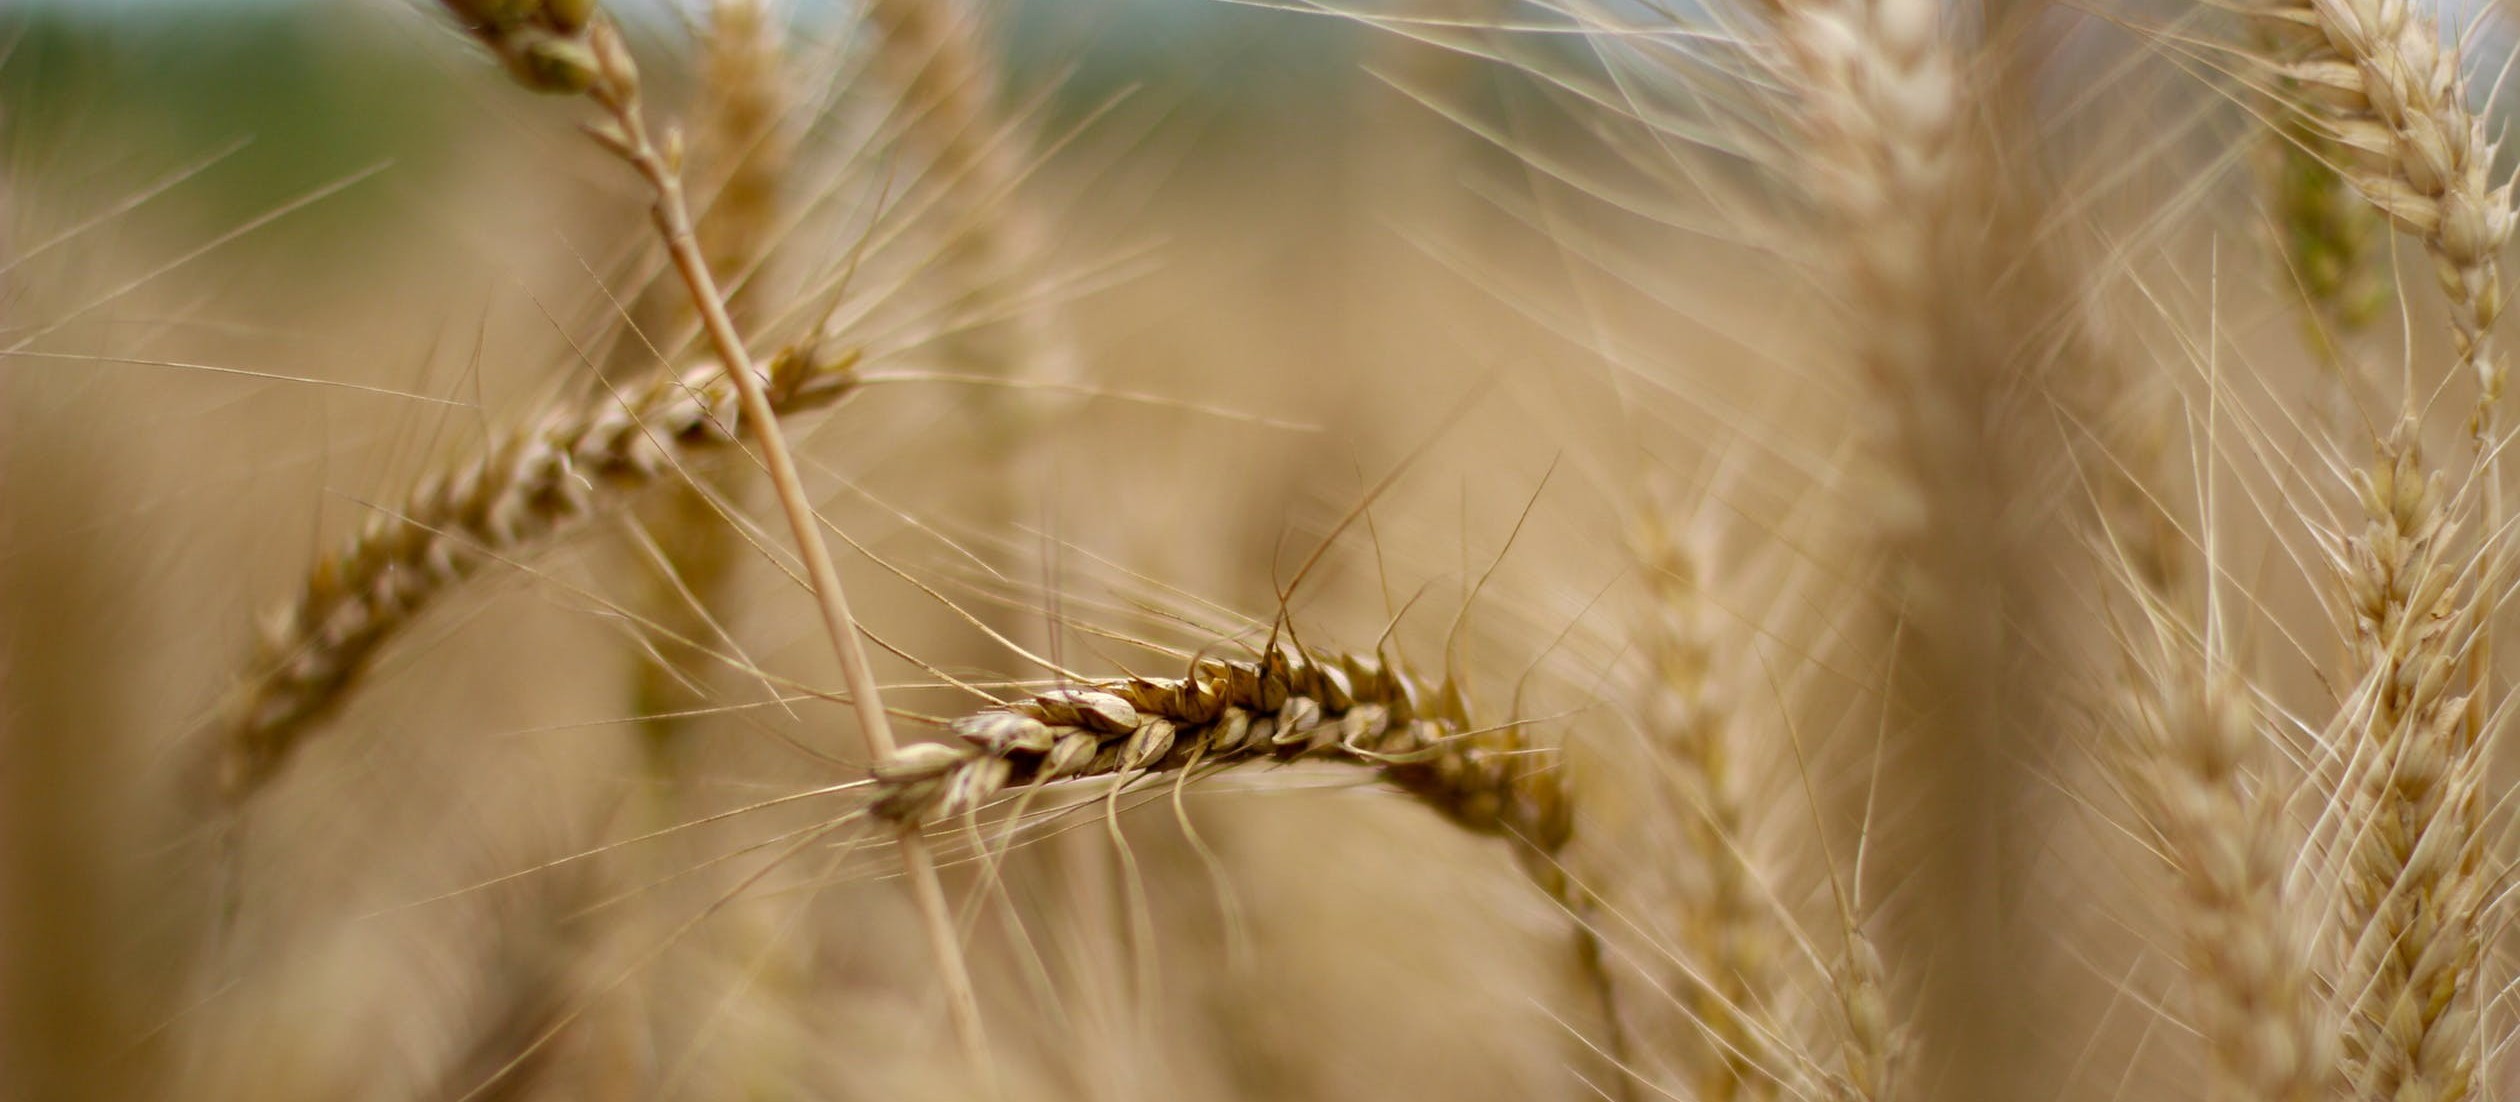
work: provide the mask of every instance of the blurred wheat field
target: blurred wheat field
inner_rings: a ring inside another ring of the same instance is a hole
[[[2254,6],[1947,4],[1931,0],[1175,2],[429,0],[348,5],[59,5],[0,14],[0,919],[0,1094],[10,1098],[753,1098],[2476,1099],[2512,1082],[2507,598],[2513,579],[2500,264],[2511,238],[2507,10],[2332,0]]]

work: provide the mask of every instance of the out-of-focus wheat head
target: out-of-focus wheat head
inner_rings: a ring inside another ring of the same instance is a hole
[[[2513,229],[2499,13],[2352,0],[2199,9],[1914,0],[1289,0],[1285,4],[695,0],[657,11],[578,0],[448,0],[329,9],[278,56],[330,59],[245,116],[255,144],[202,136],[182,65],[222,54],[170,14],[124,16],[176,74],[116,65],[67,111],[101,24],[31,14],[0,79],[0,1098],[1336,1098],[2473,1100],[2513,1082],[2506,727],[2512,549],[2501,271]]]

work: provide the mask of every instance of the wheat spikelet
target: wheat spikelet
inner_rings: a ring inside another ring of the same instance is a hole
[[[342,702],[381,648],[430,603],[500,557],[514,555],[634,492],[678,475],[682,464],[733,447],[742,423],[733,383],[713,364],[612,397],[594,407],[564,403],[457,469],[427,479],[392,508],[375,511],[348,544],[316,564],[291,607],[273,619],[248,669],[253,673],[223,730],[223,788],[233,802],[249,796],[272,778],[309,733]],[[855,358],[789,353],[771,362],[768,388],[778,412],[790,415],[828,406],[856,389]]]
[[[594,89],[606,79],[594,31],[599,15],[599,0],[440,0],[461,27],[504,63],[518,84],[532,91],[571,96]]]
[[[1877,947],[1853,914],[1842,914],[1840,931],[1845,943],[1842,955],[1830,965],[1830,987],[1839,1017],[1838,1062],[1821,1084],[1824,1096],[1834,1102],[1878,1102],[1891,1096],[1906,1042],[1897,1026],[1888,1002],[1885,972]]]

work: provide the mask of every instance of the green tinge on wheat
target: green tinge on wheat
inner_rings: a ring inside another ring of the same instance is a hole
[[[2495,406],[2504,391],[2508,369],[2492,337],[2503,303],[2500,258],[2514,231],[2511,185],[2493,181],[2496,143],[2488,138],[2487,120],[2471,107],[2458,53],[2444,45],[2441,27],[2421,7],[2397,0],[2286,0],[2254,10],[2306,47],[2268,62],[2280,79],[2307,90],[2298,109],[2348,153],[2339,167],[2349,182],[2402,229],[2425,242],[2450,303],[2461,366],[2474,376],[2479,392],[2476,432],[2481,441],[2492,439]]]
[[[2492,335],[2503,303],[2499,261],[2514,227],[2510,184],[2493,182],[2495,145],[2471,103],[2459,59],[2434,19],[2415,6],[2386,0],[2291,0],[2255,10],[2303,48],[2266,61],[2279,78],[2305,91],[2298,111],[2344,151],[2339,166],[2346,179],[2402,230],[2424,241],[2449,302],[2460,365],[2478,387],[2472,431],[2487,460],[2487,524],[2462,542],[2456,520],[2467,512],[2444,500],[2443,477],[2421,461],[2419,408],[2433,381],[2418,377],[2358,489],[2365,519],[2360,534],[2341,533],[2338,569],[2356,650],[2355,685],[2338,726],[2352,734],[2341,787],[2341,950],[2333,986],[2343,1000],[2345,1085],[2358,1097],[2460,1099],[2477,1091],[2478,960],[2484,922],[2482,746],[2475,713],[2490,669],[2479,608],[2484,581],[2507,559],[2500,519],[2498,406],[2508,371]]]

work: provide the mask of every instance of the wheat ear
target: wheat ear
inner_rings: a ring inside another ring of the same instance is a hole
[[[700,119],[695,140],[696,175],[709,190],[698,228],[712,270],[722,282],[741,285],[729,292],[728,311],[740,324],[753,312],[750,301],[759,295],[759,284],[751,278],[774,247],[787,202],[796,141],[786,121],[792,98],[787,81],[790,69],[778,13],[770,0],[714,0],[710,7],[702,58]]]
[[[1613,1034],[1609,1053],[1628,1080],[1624,1039],[1597,935],[1592,931],[1593,901],[1559,860],[1575,834],[1572,806],[1557,751],[1528,743],[1519,724],[1478,726],[1454,684],[1433,685],[1373,655],[1320,653],[1277,643],[1252,660],[1198,659],[1184,678],[1135,677],[1075,684],[1030,695],[950,721],[951,741],[910,745],[875,771],[874,812],[911,828],[977,814],[1002,798],[1092,781],[1118,785],[1169,774],[1201,775],[1243,765],[1305,761],[1341,762],[1364,767],[1468,832],[1511,839],[1527,877],[1575,918],[1578,960],[1603,1003]]]
[[[638,73],[616,28],[596,11],[593,0],[444,0],[479,40],[506,59],[525,85],[544,91],[581,92],[603,110],[608,121],[588,128],[590,135],[644,178],[653,195],[652,218],[738,398],[808,573],[809,586],[837,656],[864,738],[880,764],[899,755],[872,667],[796,464],[697,239],[674,157],[655,146],[641,114]],[[948,998],[950,1016],[967,1063],[991,1096],[1000,1091],[971,980],[925,836],[906,828],[899,844],[906,875],[921,914]]]
[[[2212,658],[2200,663],[2183,639],[2167,640],[2128,696],[2137,703],[2122,767],[2163,857],[2178,881],[2194,1026],[2210,1055],[2208,1097],[2219,1102],[2306,1102],[2323,1096],[2335,1066],[2334,1032],[2320,1012],[2310,949],[2296,913],[2288,908],[2284,880],[2290,851],[2284,842],[2281,793],[2262,777],[2253,784],[2246,770],[2262,745],[2246,685]]]
[[[376,510],[346,546],[315,564],[292,606],[271,620],[224,731],[223,789],[231,803],[242,803],[275,776],[317,725],[342,703],[381,648],[431,603],[494,561],[523,552],[633,493],[677,476],[685,464],[731,448],[743,422],[736,389],[723,371],[711,365],[611,396],[599,405],[559,404],[458,469],[428,479],[396,503]],[[829,406],[856,388],[855,357],[789,353],[772,360],[765,396],[773,414],[795,414]]]
[[[2096,488],[2104,562],[2120,581],[2133,626],[2121,639],[2126,678],[2110,696],[2113,719],[2101,751],[2175,886],[2191,1023],[2208,1056],[2206,1098],[2219,1102],[2310,1102],[2336,1080],[2335,1024],[2327,1014],[2305,900],[2287,887],[2287,869],[2294,847],[2285,816],[2286,794],[2267,752],[2272,741],[2258,723],[2251,684],[2231,665],[2212,601],[2222,585],[2212,543],[2198,550],[2166,502],[2169,470],[2163,454],[2179,419],[2157,412],[2108,427]],[[2095,359],[2124,392],[2149,382],[2131,370],[2150,361],[2105,355]],[[2309,306],[2323,315],[2344,305],[2307,282]],[[2340,222],[2325,217],[2293,228],[2297,247],[2303,234]],[[2360,208],[2359,198],[2332,195]],[[2331,333],[2334,321],[2311,328]]]
[[[697,782],[693,759],[706,751],[698,739],[730,674],[713,642],[730,639],[718,611],[727,608],[748,545],[736,526],[725,521],[722,502],[743,498],[747,470],[719,464],[662,488],[637,514],[634,533],[651,565],[637,605],[651,628],[634,652],[631,711],[646,784],[636,812],[647,818],[641,833],[669,831],[686,819]],[[728,290],[727,313],[742,328],[790,303],[771,297],[775,285],[766,271],[791,188],[796,139],[786,121],[790,101],[784,27],[767,0],[712,0],[699,38],[700,69],[689,175],[705,200],[697,226],[711,270]],[[655,279],[629,311],[631,332],[612,349],[639,378],[654,371],[655,342],[678,349],[692,313],[682,286],[672,279]],[[798,974],[770,949],[775,934],[748,911],[714,947],[730,956],[753,956],[755,972],[743,992],[758,1012],[796,999]],[[639,980],[645,996],[637,1000],[653,1032],[697,1028],[684,1001],[664,996],[691,977],[665,974]],[[746,1031],[736,1036],[734,1060],[749,1067],[786,1065],[800,1054],[780,1031]],[[660,846],[639,858],[648,864],[635,875],[652,882],[687,871],[689,856]]]
[[[2306,0],[2256,9],[2264,19],[2317,32],[2306,51],[2269,61],[2279,75],[2309,90],[2299,110],[2352,153],[2340,166],[2347,180],[2402,230],[2424,241],[2450,304],[2459,361],[2479,390],[2471,430],[2483,462],[2485,524],[2464,549],[2455,541],[2461,507],[2443,500],[2443,479],[2424,465],[2420,450],[2420,387],[2410,382],[2401,413],[2357,487],[2367,520],[2360,536],[2340,540],[2339,565],[2362,673],[2343,720],[2355,738],[2345,778],[2344,959],[2336,987],[2348,1011],[2344,1041],[2349,1086],[2362,1097],[2466,1098],[2477,1088],[2473,1038],[2480,1012],[2473,970],[2482,936],[2481,735],[2491,672],[2489,625],[2476,605],[2506,562],[2497,408],[2508,370],[2492,334],[2502,305],[2499,259],[2513,232],[2512,188],[2492,181],[2495,146],[2469,100],[2456,50],[2445,47],[2439,25],[2411,5],[2384,0]]]
[[[1777,1030],[1767,1014],[1781,1001],[1782,981],[1776,958],[1779,937],[1769,907],[1754,881],[1757,873],[1740,849],[1748,834],[1748,795],[1742,764],[1747,756],[1712,677],[1718,640],[1708,624],[1697,561],[1678,544],[1656,508],[1641,509],[1631,527],[1633,548],[1652,599],[1649,614],[1635,634],[1651,675],[1642,692],[1645,733],[1670,774],[1692,868],[1678,899],[1680,944],[1688,963],[1680,988],[1691,1019],[1704,1034],[1685,1056],[1696,1098],[1716,1101],[1777,1099],[1785,1086],[1770,1069],[1778,1066],[1770,1049]]]
[[[2208,1055],[2205,1097],[2216,1102],[2312,1102],[2337,1080],[2336,1030],[2327,1008],[2305,901],[2287,887],[2287,869],[2295,849],[2285,816],[2287,790],[2277,782],[2250,686],[2226,653],[2212,603],[2220,578],[2210,542],[2202,563],[2164,502],[2161,443],[2173,419],[2163,416],[2113,449],[2100,494],[2105,533],[2134,616],[2133,632],[2122,641],[2126,670],[2113,733],[2102,750],[2175,885],[2192,1027]],[[2313,289],[2313,309],[2334,308]]]
[[[2495,144],[2487,138],[2486,122],[2469,104],[2457,50],[2444,47],[2441,27],[2418,6],[2397,0],[2288,0],[2253,9],[2302,46],[2267,60],[2278,77],[2308,91],[2298,109],[2337,144],[2353,152],[2337,165],[2346,179],[2401,229],[2425,242],[2450,303],[2460,363],[2479,386],[2474,432],[2481,444],[2491,440],[2508,369],[2492,338],[2502,305],[2500,255],[2513,234],[2512,187],[2492,182]],[[2284,28],[2309,28],[2313,36]]]
[[[1368,655],[1319,653],[1280,643],[1253,660],[1200,659],[1185,678],[1117,678],[1042,691],[952,720],[952,741],[911,745],[877,770],[872,806],[884,818],[917,826],[975,812],[1005,794],[1062,782],[1201,772],[1257,762],[1342,761],[1374,768],[1387,781],[1470,832],[1513,838],[1535,856],[1556,856],[1573,837],[1573,818],[1557,753],[1528,743],[1518,725],[1475,726],[1460,693]]]
[[[2028,1019],[1993,1009],[2019,999],[2018,954],[1998,890],[2012,781],[2005,773],[2037,726],[2018,706],[2027,686],[2013,684],[2023,586],[2001,517],[2009,502],[1987,479],[2018,460],[2000,453],[1998,397],[2010,388],[1996,260],[1985,251],[2001,235],[1978,228],[2000,194],[1990,178],[1998,166],[1973,143],[1961,64],[1942,27],[1943,6],[1931,0],[1791,0],[1773,5],[1777,79],[1797,100],[1792,117],[1800,132],[1791,175],[1817,205],[1834,270],[1826,273],[1846,308],[1879,439],[1878,538],[1890,565],[1896,673],[1884,702],[1888,761],[1915,805],[1885,838],[1913,868],[1915,910],[1884,928],[1893,960],[1934,964],[1912,1013],[1941,1097],[1981,1102],[2018,1096]],[[1864,954],[1853,950],[1837,978],[1852,1027],[1868,1020],[1852,1011],[1880,992],[1880,979],[1855,967]],[[1891,1065],[1849,1049],[1848,1083],[1896,1094],[1902,1085],[1878,1079]]]
[[[2472,973],[2481,949],[2483,908],[2490,888],[2482,871],[2481,744],[2469,705],[2466,663],[2479,641],[2480,559],[2456,551],[2459,524],[2439,474],[2426,468],[2410,422],[2380,444],[2378,461],[2360,476],[2358,490],[2367,518],[2361,534],[2340,541],[2339,566],[2361,670],[2341,718],[2351,751],[2341,787],[2343,961],[2334,983],[2347,1015],[2343,1040],[2349,1086],[2359,1097],[2461,1099],[2476,1090],[2475,1038],[2481,999]]]

